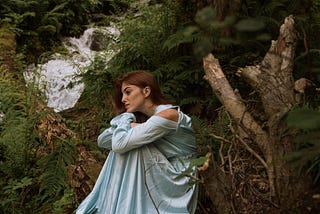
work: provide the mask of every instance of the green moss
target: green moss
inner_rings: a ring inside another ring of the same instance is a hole
[[[0,64],[3,64],[9,68],[10,68],[14,67],[15,63],[16,45],[15,35],[6,25],[2,25],[0,29]]]

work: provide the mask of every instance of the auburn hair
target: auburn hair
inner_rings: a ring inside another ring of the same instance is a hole
[[[118,113],[122,113],[126,111],[125,108],[124,104],[122,101],[122,83],[124,82],[131,85],[134,85],[142,89],[148,86],[151,90],[150,97],[152,102],[157,105],[170,103],[165,99],[163,94],[162,93],[158,83],[154,75],[151,73],[147,71],[143,70],[137,70],[125,74],[121,77],[116,80],[115,84],[114,97],[115,105],[117,109]]]

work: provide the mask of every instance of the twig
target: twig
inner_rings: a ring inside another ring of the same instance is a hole
[[[197,181],[201,181],[202,180],[194,176],[189,174],[185,174],[184,176],[188,177],[193,180],[199,182]]]
[[[231,144],[232,143],[228,140],[220,136],[216,135],[212,133],[208,135],[212,137],[213,137],[218,140],[220,140],[224,142],[229,143]]]
[[[223,166],[225,165],[225,161],[223,156],[222,151],[224,147],[224,141],[222,141],[220,145],[219,151],[219,155],[221,160],[221,166]],[[220,168],[223,169],[224,172],[224,170],[223,167]]]
[[[260,155],[255,152],[246,142],[237,135],[234,136],[244,145],[247,150],[248,151],[259,160],[266,169],[268,169],[268,165],[267,164]]]
[[[231,157],[230,152],[231,154],[231,150],[233,146],[233,145],[232,143],[228,150],[227,155],[228,153],[228,158],[229,166],[230,174],[233,175],[233,169]]]

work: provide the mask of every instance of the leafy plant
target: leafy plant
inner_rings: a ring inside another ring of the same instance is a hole
[[[36,121],[37,115],[32,116],[28,114],[31,106],[32,106],[32,100],[27,97],[25,92],[14,75],[10,73],[7,69],[0,67],[0,110],[1,114],[0,127],[0,146],[1,150],[0,173],[2,179],[0,183],[0,197],[7,199],[1,201],[1,210],[5,213],[10,211],[8,210],[17,210],[21,209],[21,204],[28,200],[28,194],[26,190],[35,183],[33,171],[32,169],[35,156],[32,149],[39,144],[38,143],[33,131]]]
[[[10,210],[19,210],[19,207],[21,203],[21,196],[25,189],[33,184],[33,180],[31,178],[25,177],[21,179],[15,179],[13,178],[9,179],[7,185],[1,184],[2,190],[2,199],[0,203],[0,211],[3,213]]]
[[[114,46],[115,50],[119,50],[107,65],[99,66],[104,60],[97,59],[93,64],[93,68],[97,63],[98,67],[86,73],[83,81],[92,80],[96,83],[97,79],[103,83],[95,84],[92,82],[87,82],[86,86],[99,93],[98,97],[101,97],[103,91],[108,91],[111,95],[114,80],[121,75],[130,71],[140,69],[148,70],[154,73],[168,99],[185,105],[194,103],[201,100],[204,94],[203,91],[208,91],[208,86],[202,81],[202,70],[197,62],[193,63],[189,52],[182,53],[180,48],[169,48],[165,45],[166,41],[179,24],[177,14],[175,14],[176,2],[167,1],[162,4],[134,4],[125,17],[118,25],[121,31],[119,42]]]
[[[18,47],[18,52],[24,54],[28,63],[33,62],[37,62],[37,58],[44,52],[48,51],[55,46],[61,43],[61,39],[66,36],[79,36],[93,20],[93,15],[101,13],[105,10],[108,11],[108,7],[112,7],[106,2],[98,0],[83,0],[79,1],[71,0],[66,1],[62,0],[46,0],[40,1],[28,0],[26,1],[18,0],[6,1],[0,4],[0,16],[1,20],[0,25],[9,24],[17,35]]]
[[[42,171],[39,180],[40,184],[39,189],[39,193],[41,205],[38,209],[46,209],[47,206],[52,207],[54,203],[57,205],[59,200],[61,203],[63,199],[72,193],[68,192],[69,186],[67,182],[67,167],[73,163],[76,156],[76,151],[71,143],[61,138],[61,142],[57,144],[54,150],[50,153],[42,157],[38,160],[37,164]],[[72,201],[69,202],[72,203]],[[58,208],[61,209],[61,207]]]
[[[51,150],[47,149],[38,132],[38,124],[39,120],[46,112],[38,114],[34,114],[34,110],[37,104],[36,99],[41,99],[35,95],[37,90],[30,86],[26,90],[17,79],[17,77],[1,66],[0,71],[0,113],[1,117],[0,122],[0,152],[1,156],[0,163],[0,173],[1,177],[0,186],[0,197],[4,199],[0,203],[0,212],[5,213],[9,213],[13,212],[17,213],[34,212],[43,213],[47,210],[52,210],[54,202],[60,201],[70,193],[66,191],[69,187],[66,179],[67,167],[74,161],[76,152],[74,142],[70,142],[65,139],[60,139],[59,143]]]
[[[320,176],[320,111],[315,109],[305,108],[301,108],[299,109],[295,109],[290,112],[287,117],[286,120],[290,128],[298,130],[295,140],[297,150],[287,157],[289,162],[295,166],[302,167],[308,167],[307,172],[314,175],[315,182],[319,180]]]

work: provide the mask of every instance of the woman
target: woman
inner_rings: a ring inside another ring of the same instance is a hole
[[[179,107],[167,103],[162,94],[155,78],[151,73],[144,71],[135,71],[125,75],[116,82],[115,93],[115,102],[120,114],[111,120],[110,125],[98,138],[98,145],[111,150],[92,191],[77,209],[76,214],[86,213],[115,214],[194,213],[196,208],[197,198],[197,185],[190,185],[191,177],[196,175],[196,170],[192,172],[191,176],[182,175],[183,171],[189,166],[190,160],[196,156],[196,144],[195,135],[191,126],[191,118],[180,111]],[[137,114],[143,114],[147,119],[141,123],[137,122]]]

